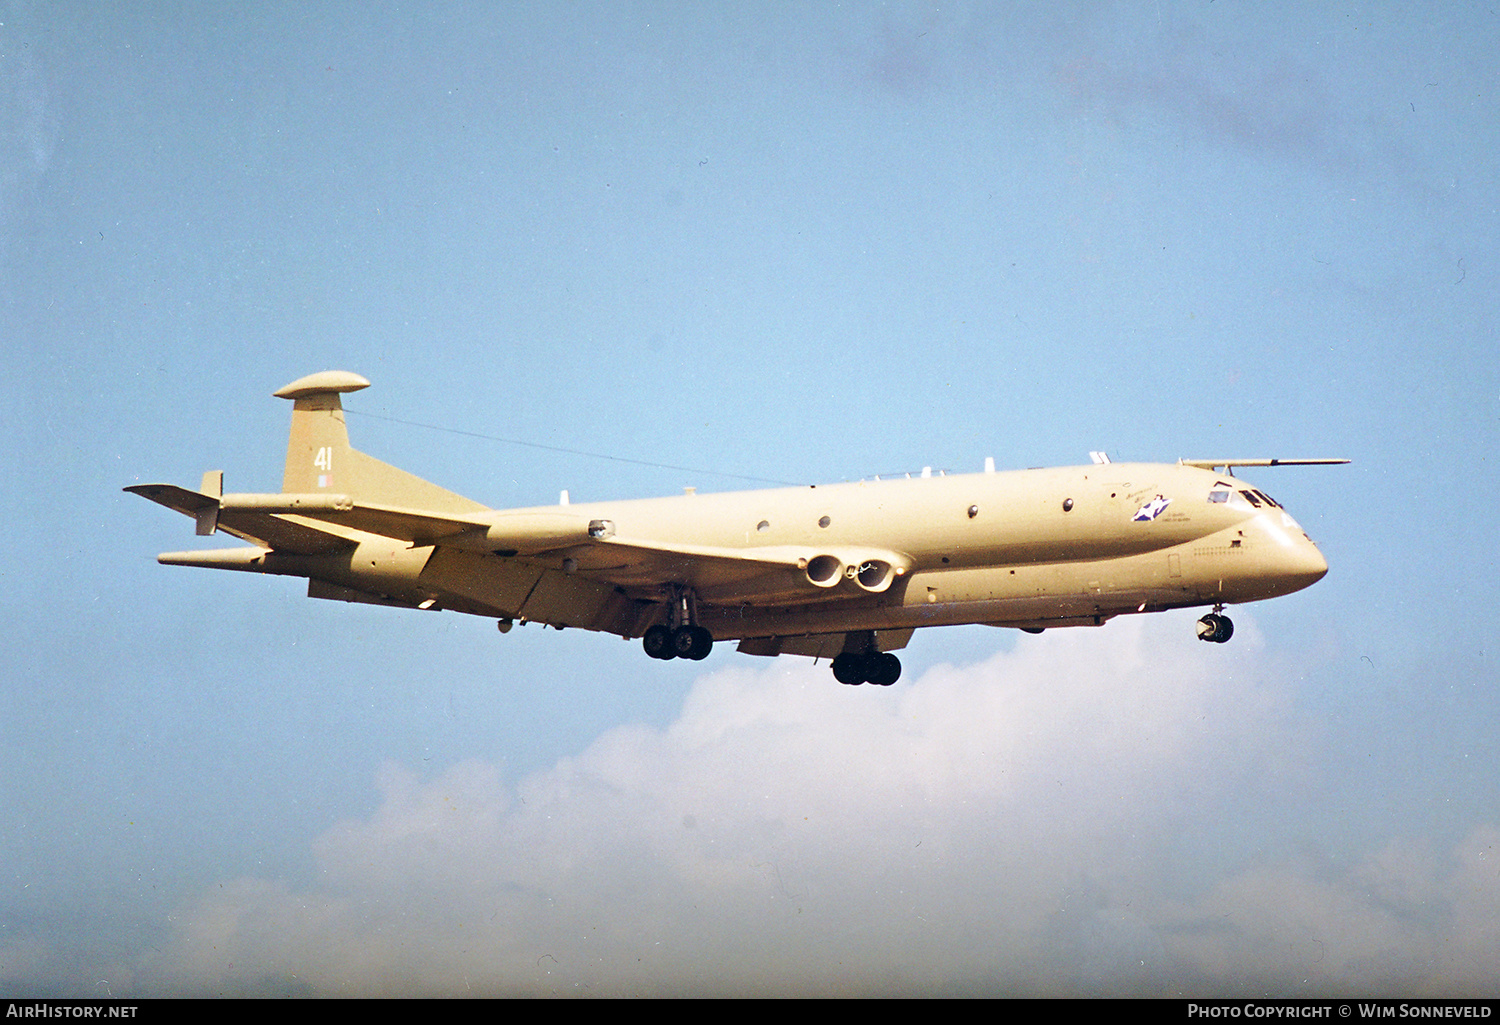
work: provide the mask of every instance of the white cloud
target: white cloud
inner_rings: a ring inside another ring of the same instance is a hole
[[[490,764],[459,763],[428,783],[394,763],[379,773],[380,806],[370,818],[338,823],[315,844],[323,883],[306,893],[260,879],[231,882],[185,914],[173,949],[146,967],[153,984],[172,991],[358,994],[1007,993],[1120,992],[1162,994],[1254,984],[1277,992],[1386,979],[1437,986],[1459,949],[1495,952],[1495,857],[1492,827],[1446,862],[1395,846],[1339,879],[1279,865],[1188,882],[1162,871],[1183,832],[1223,829],[1223,805],[1250,784],[1271,791],[1299,778],[1306,739],[1247,619],[1230,647],[1201,645],[1170,616],[1020,639],[1014,650],[969,667],[941,666],[891,689],[842,687],[804,659],[730,663],[696,682],[677,720],[663,731],[628,725],[607,732],[585,751],[511,787]],[[1413,949],[1428,953],[1432,970],[1391,967]],[[1467,977],[1494,980],[1492,955]],[[1449,914],[1411,916],[1413,903]]]
[[[1423,996],[1492,996],[1500,973],[1500,828],[1482,824],[1452,851],[1435,858],[1424,844],[1398,842],[1343,871],[1297,863],[1258,867],[1225,880],[1191,906],[1159,916],[1167,946],[1185,967],[1181,987],[1187,993],[1258,995],[1268,991],[1348,994],[1393,993]]]

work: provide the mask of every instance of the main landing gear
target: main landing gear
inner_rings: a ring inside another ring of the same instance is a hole
[[[643,633],[643,648],[649,657],[664,660],[679,658],[702,660],[708,656],[713,646],[713,637],[709,630],[696,624],[696,597],[689,588],[674,588],[672,611],[673,626],[658,624],[650,627]]]
[[[680,657],[700,661],[708,656],[713,646],[712,634],[704,627],[693,625],[682,625],[673,629],[659,624],[648,627],[643,636],[643,647],[647,655],[656,659],[667,660]]]
[[[1214,612],[1201,617],[1197,624],[1197,634],[1199,639],[1207,642],[1222,643],[1226,642],[1232,637],[1234,629],[1232,621],[1227,617],[1221,614],[1223,606],[1216,606]]]
[[[899,679],[902,669],[900,661],[893,653],[871,651],[866,653],[846,652],[833,658],[831,667],[835,679],[842,684],[853,685],[868,683],[879,686],[890,686]]]

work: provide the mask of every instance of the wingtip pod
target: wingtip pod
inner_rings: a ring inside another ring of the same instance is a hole
[[[272,394],[276,397],[293,400],[323,394],[353,392],[370,386],[370,382],[360,375],[345,371],[332,370],[320,372],[305,376],[284,386]]]

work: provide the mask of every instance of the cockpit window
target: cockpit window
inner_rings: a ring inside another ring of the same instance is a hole
[[[1223,504],[1239,510],[1250,511],[1261,509],[1267,506],[1274,508],[1281,508],[1279,504],[1264,493],[1255,489],[1237,489],[1231,484],[1219,479],[1208,494],[1208,502],[1212,504]]]

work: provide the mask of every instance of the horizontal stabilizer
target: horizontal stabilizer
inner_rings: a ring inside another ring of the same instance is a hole
[[[139,495],[175,511],[196,519],[203,510],[218,508],[218,498],[173,485],[162,484],[133,485],[122,490]]]
[[[320,502],[341,497],[318,495],[231,495],[220,497],[166,484],[133,485],[124,489],[196,520],[199,533],[206,536],[216,529],[264,548],[286,553],[312,555],[329,553],[350,547],[355,543],[348,538],[308,524],[287,519],[281,514],[295,511],[287,505],[287,500],[316,499]]]

